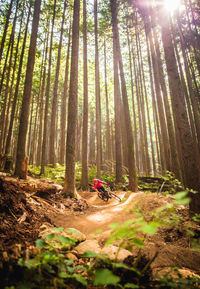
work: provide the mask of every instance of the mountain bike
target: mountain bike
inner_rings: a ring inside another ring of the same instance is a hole
[[[104,201],[106,202],[110,199],[113,198],[120,202],[121,202],[121,198],[114,193],[112,192],[108,192],[104,193],[102,192],[98,192],[98,197]]]

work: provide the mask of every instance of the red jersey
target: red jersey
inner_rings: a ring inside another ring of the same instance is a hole
[[[97,179],[93,180],[97,182],[93,183],[93,187],[94,187],[96,191],[97,188],[101,188],[102,187],[102,183],[105,183],[102,181]]]

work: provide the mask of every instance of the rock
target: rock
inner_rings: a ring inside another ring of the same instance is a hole
[[[116,260],[120,262],[123,262],[128,256],[133,255],[128,250],[121,248],[118,247],[113,245],[107,245],[109,246],[105,246],[101,251],[101,254],[112,260]]]
[[[98,254],[101,252],[101,247],[99,245],[97,240],[87,240],[81,243],[73,249],[80,255],[81,255],[88,251],[91,251]]]
[[[75,256],[75,255],[70,252],[71,253],[69,253],[65,256],[70,260],[74,260],[74,261],[79,259]]]
[[[58,249],[70,249],[78,243],[86,240],[86,236],[84,234],[77,230],[73,228],[66,228],[68,229],[59,228],[61,229],[53,227],[52,225],[48,223],[43,223],[40,228],[39,237],[41,237],[49,244]],[[49,238],[45,235],[52,235],[50,234],[54,234],[54,236]],[[68,238],[70,239],[64,239],[61,237]],[[71,239],[72,239],[72,241],[68,240]]]
[[[44,235],[52,234],[59,235],[70,238],[76,239],[78,243],[79,242],[82,242],[86,240],[86,236],[82,233],[76,229],[72,228],[70,228],[58,230],[49,223],[46,222],[42,224],[39,229],[39,235],[40,237],[44,237]]]
[[[186,268],[181,268],[183,269],[178,269],[179,273],[184,277],[182,278],[189,278],[187,277],[192,278],[196,278],[200,279],[200,276],[194,272]]]
[[[52,233],[53,226],[49,223],[46,222],[42,224],[39,229],[39,237],[43,237],[43,235]]]
[[[91,234],[91,239],[95,239],[99,241],[98,242],[100,246],[100,247],[104,247],[104,246],[106,242],[110,237],[111,230],[109,230],[96,234]]]
[[[68,237],[76,239],[78,242],[82,242],[86,240],[86,238],[85,234],[84,234],[76,229],[72,228],[66,228],[68,229],[64,229],[65,234],[66,233]]]

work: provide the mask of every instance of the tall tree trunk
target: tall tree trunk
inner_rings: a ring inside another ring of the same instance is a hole
[[[136,58],[134,52],[134,48],[132,45],[132,49],[133,67],[134,75],[135,85],[135,89],[136,91],[135,96],[136,94],[135,100],[133,97],[132,100],[133,109],[135,112],[136,115],[136,105],[138,108],[138,102],[137,97],[139,93],[137,77]],[[135,116],[135,123],[134,127],[135,133],[134,132],[135,139],[135,143],[136,143],[135,147],[136,153],[136,166],[139,173],[140,169],[139,154],[139,139],[137,125],[137,119]],[[139,116],[138,117],[139,119]]]
[[[5,149],[5,154],[6,154],[10,153],[10,149],[12,133],[13,126],[16,107],[18,97],[19,87],[21,76],[22,69],[24,56],[25,49],[27,36],[28,26],[30,18],[31,8],[31,6],[30,5],[29,10],[26,25],[24,37],[21,53],[20,58],[18,71],[16,84],[15,87],[15,92],[12,105],[11,115],[10,122],[9,126],[7,139]]]
[[[139,115],[141,118],[141,128],[140,132],[142,132],[143,141],[144,155],[143,161],[144,163],[144,171],[146,175],[149,175],[150,171],[150,161],[148,149],[147,134],[146,117],[144,99],[144,94],[146,93],[145,86],[145,82],[143,76],[143,71],[144,69],[142,63],[141,49],[140,44],[140,40],[138,36],[138,31],[136,31],[136,41],[138,64],[138,73],[139,81],[138,85],[140,89],[139,97],[138,100],[139,104],[139,108],[138,110],[139,112],[140,110]]]
[[[80,0],[74,0],[74,12],[73,16],[72,39],[72,50],[70,80],[69,100],[68,107],[68,121],[67,130],[66,153],[66,169],[65,173],[64,192],[64,196],[74,197],[75,191],[75,158],[76,136],[77,120],[78,98],[77,89],[78,91],[78,72],[79,38],[79,28],[80,6]]]
[[[176,57],[178,63],[179,73],[180,73],[181,85],[185,98],[185,106],[187,103],[187,108],[190,124],[192,135],[195,139],[196,137],[196,130],[195,126],[194,119],[190,102],[188,91],[184,75],[181,63],[181,61],[178,49],[177,44],[175,40],[174,30],[172,26],[173,40]]]
[[[180,170],[180,166],[178,158],[177,147],[175,139],[175,134],[173,120],[170,109],[170,105],[169,103],[167,91],[164,74],[162,63],[161,54],[158,40],[158,36],[155,29],[153,29],[154,38],[155,42],[155,47],[157,59],[158,68],[160,80],[160,86],[162,91],[166,115],[166,119],[169,137],[170,153],[170,157],[171,157],[170,161],[171,165],[171,170],[180,181],[182,177]]]
[[[174,50],[170,28],[170,23],[169,18],[165,16],[165,18],[160,20],[161,25],[162,29],[162,39],[164,50],[166,63],[169,82],[169,86],[171,95],[173,112],[178,129],[179,133],[181,149],[183,164],[182,170],[184,171],[184,185],[198,192],[197,194],[190,194],[191,199],[190,206],[190,210],[191,214],[196,213],[200,213],[200,172],[198,156],[195,150],[195,142],[191,134],[185,103],[183,100],[183,97],[180,91],[181,84],[175,57]]]
[[[111,144],[110,127],[110,120],[109,103],[108,95],[107,78],[107,62],[106,45],[106,38],[104,38],[104,71],[105,83],[105,87],[106,105],[106,153],[106,158],[107,160],[111,160],[112,159],[111,152]]]
[[[71,37],[71,21],[70,23],[68,39],[68,44],[66,61],[65,70],[65,77],[64,84],[62,101],[61,108],[61,121],[60,126],[61,130],[60,147],[60,164],[64,165],[65,153],[66,134],[66,114],[67,100],[68,84],[69,66],[70,49]]]
[[[82,113],[77,113],[78,117],[77,123],[76,136],[76,140],[81,140],[82,138],[82,121],[83,117]],[[76,141],[75,155],[76,155],[75,161],[77,162],[81,162],[81,141]]]
[[[143,127],[142,117],[142,113],[141,106],[142,108],[141,101],[141,95],[142,93],[141,88],[141,84],[140,71],[137,71],[136,74],[136,88],[137,102],[137,106],[139,125],[139,135],[140,147],[139,154],[141,158],[141,161],[139,166],[139,170],[144,176],[144,172],[147,176],[147,164],[145,152],[144,132]],[[141,165],[142,163],[142,167]]]
[[[39,119],[39,125],[38,140],[37,153],[36,162],[36,166],[37,166],[41,165],[41,161],[42,143],[43,127],[44,108],[44,94],[46,79],[46,74],[47,58],[48,52],[49,34],[49,26],[48,24],[48,29],[44,47],[45,55],[44,57],[43,68],[41,71],[43,72],[41,78],[42,76],[40,95],[40,99],[39,112],[40,110]]]
[[[83,188],[83,189],[87,189],[88,185],[88,75],[87,54],[87,19],[86,0],[83,0],[83,57],[84,73],[83,77],[84,93],[84,100],[83,115],[83,119],[82,140],[82,171],[81,184]]]
[[[180,39],[181,47],[183,55],[185,71],[186,73],[186,77],[188,85],[188,89],[190,94],[190,96],[193,112],[196,129],[197,138],[199,149],[200,152],[200,117],[198,109],[198,104],[196,100],[195,91],[194,93],[192,82],[188,63],[184,45],[184,41],[181,28],[180,20],[178,18],[178,24],[180,35]],[[200,94],[198,95],[199,97],[200,95]]]
[[[56,163],[55,143],[56,141],[56,121],[57,111],[58,91],[58,86],[60,69],[61,53],[63,37],[65,16],[66,8],[66,0],[65,0],[64,5],[62,20],[60,36],[58,51],[57,61],[55,79],[54,84],[53,97],[52,104],[51,123],[50,136],[50,140],[49,157],[50,155],[49,161],[54,167]]]
[[[131,83],[131,87],[132,105],[133,114],[134,128],[134,134],[135,146],[136,164],[137,170],[138,168],[138,142],[137,129],[136,112],[135,98],[134,93],[134,89],[133,91],[134,86],[133,79],[133,72],[132,65],[131,54],[133,59],[133,64],[135,65],[134,58],[133,46],[130,45],[130,39],[129,35],[128,24],[127,25],[127,36],[128,40],[129,54],[129,63],[130,69]],[[135,86],[136,84],[136,76],[135,78]],[[135,66],[134,67],[134,73],[135,71]],[[134,74],[135,76],[135,73]]]
[[[164,166],[164,162],[163,157],[164,153],[162,154],[161,155],[161,150],[162,146],[157,144],[159,143],[158,138],[161,139],[159,131],[158,122],[157,112],[157,108],[155,99],[155,95],[153,79],[152,69],[152,65],[151,60],[149,43],[148,34],[148,25],[145,21],[145,32],[146,36],[147,52],[148,61],[149,69],[150,80],[151,92],[152,101],[153,111],[154,126],[155,130],[156,142],[157,160],[160,165],[162,170]]]
[[[13,56],[14,42],[15,33],[17,17],[18,7],[18,2],[20,1],[17,1],[16,6],[16,8],[14,20],[11,34],[10,43],[11,43],[10,48],[10,52],[9,63],[7,69],[7,74],[6,78],[5,91],[3,107],[1,113],[0,125],[1,129],[0,142],[0,151],[3,151],[3,143],[5,135],[5,125],[6,109],[8,97],[9,89],[10,78],[12,63]],[[2,87],[3,85],[3,77],[2,79]]]
[[[25,152],[26,150],[28,157],[29,155],[29,162],[31,158],[30,153],[31,145],[32,131],[33,121],[33,117],[34,101],[34,97],[32,97],[32,101],[31,105],[30,114],[28,125],[29,126],[28,131],[28,136],[27,141],[26,148]]]
[[[2,71],[0,86],[0,95],[2,95],[2,91],[3,85],[5,78],[4,79],[5,75],[5,74],[7,71],[7,63],[9,55],[9,53],[12,54],[13,46],[15,38],[15,31],[16,27],[17,15],[19,0],[17,0],[16,4],[15,15],[13,21],[13,23],[12,28],[10,36],[7,50],[5,59],[4,64],[3,73]],[[11,49],[11,53],[10,51]]]
[[[113,58],[114,78],[114,101],[115,121],[115,151],[116,171],[116,182],[122,182],[123,178],[122,171],[122,145],[121,147],[122,140],[122,136],[120,131],[121,123],[121,117],[120,107],[121,103],[120,96],[119,72],[118,60],[117,51],[117,41],[116,28],[116,24],[113,19],[112,27],[113,37]]]
[[[16,69],[18,57],[20,40],[21,40],[22,26],[24,16],[24,12],[25,2],[23,4],[22,10],[23,9],[21,16],[21,18],[19,26],[20,27],[18,37],[17,43],[15,51],[15,55],[13,67],[12,71],[12,75],[11,82],[8,93],[9,93],[9,98],[7,107],[6,111],[5,124],[3,140],[3,151],[5,148],[5,146],[7,138],[7,134],[9,125],[9,121],[11,105],[12,100],[13,96],[13,87],[15,79],[16,73]]]
[[[97,150],[96,154],[97,174],[97,178],[100,178],[101,174],[101,111],[100,92],[100,85],[99,66],[99,60],[98,41],[98,24],[97,5],[97,0],[94,0],[94,10],[95,30],[95,85],[96,105],[96,130]]]
[[[11,0],[10,3],[7,13],[6,18],[4,29],[3,35],[1,40],[0,53],[0,66],[1,64],[2,54],[3,52],[5,41],[8,28],[9,24],[10,17],[12,10],[13,0]]]
[[[95,128],[94,115],[93,111],[91,112],[90,113],[90,122],[89,139],[89,163],[93,165],[95,164]]]
[[[17,146],[17,155],[16,160],[15,175],[16,175],[23,178],[24,174],[22,164],[24,160],[25,156],[26,135],[27,133],[29,113],[29,109],[30,105],[31,97],[32,82],[35,59],[36,46],[38,30],[40,12],[41,0],[35,0],[34,7],[34,12],[32,26],[32,30],[30,44],[28,59],[27,66],[25,82],[23,95],[22,108],[21,112],[19,130]]]
[[[47,142],[48,118],[49,106],[50,90],[50,86],[51,72],[52,54],[53,41],[54,27],[55,18],[56,10],[56,0],[54,0],[54,6],[52,22],[51,29],[50,45],[49,52],[49,60],[48,73],[46,87],[46,95],[45,106],[44,125],[43,134],[42,147],[41,166],[41,174],[44,174],[45,172],[46,157],[47,147]]]
[[[193,10],[194,8],[191,9],[190,15],[189,16],[189,13],[186,1],[184,1],[185,6],[185,10],[187,18],[187,27],[189,28],[189,32],[193,37],[191,38],[193,38],[191,42],[192,48],[193,46],[193,51],[195,58],[199,76],[200,76],[200,57],[199,59],[197,48],[199,48],[200,50],[200,41],[198,44],[198,40],[200,40],[198,33],[199,34],[197,30],[196,29],[195,21],[194,16],[194,12]],[[193,31],[191,24],[195,27],[195,31]],[[190,16],[191,14],[192,18],[192,22],[190,20]],[[191,1],[188,2],[190,2],[189,4],[191,5]]]
[[[116,0],[110,0],[111,11],[112,17],[113,39],[113,41],[116,41],[117,55],[119,66],[121,82],[122,96],[124,108],[127,134],[128,154],[128,159],[129,181],[129,189],[133,191],[137,191],[138,187],[137,186],[137,178],[135,164],[134,146],[132,129],[128,102],[125,79],[124,75],[122,59],[120,48],[119,37],[118,29],[117,10],[117,4]]]

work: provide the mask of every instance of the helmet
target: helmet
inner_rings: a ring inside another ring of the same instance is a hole
[[[93,183],[95,183],[99,181],[98,179],[93,179]]]

